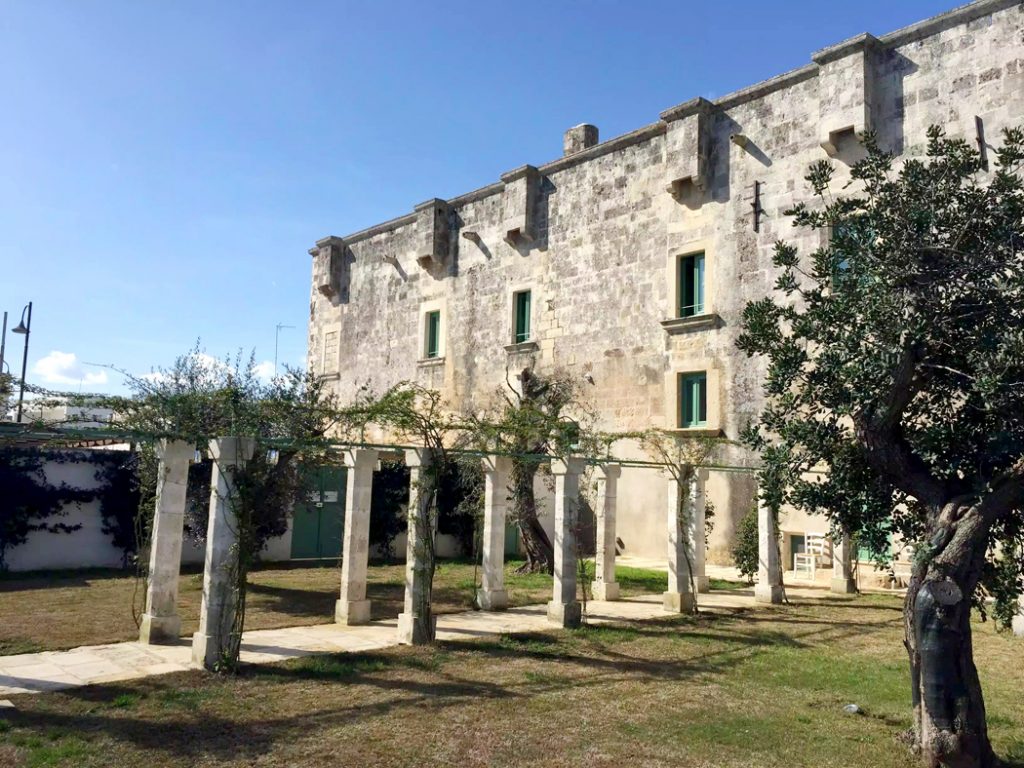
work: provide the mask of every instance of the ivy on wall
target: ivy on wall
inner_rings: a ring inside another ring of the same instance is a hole
[[[69,509],[95,500],[99,492],[75,487],[65,482],[54,484],[47,479],[45,468],[46,463],[62,464],[77,461],[81,454],[4,446],[0,448],[0,488],[4,489],[0,503],[0,570],[7,570],[7,555],[12,548],[24,543],[32,532],[69,533],[79,529],[81,525],[70,525],[60,520],[66,516]]]

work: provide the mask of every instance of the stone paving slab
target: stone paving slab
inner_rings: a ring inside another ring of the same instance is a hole
[[[190,638],[171,645],[144,645],[137,641],[0,657],[0,697],[16,694],[45,692],[78,686],[128,680],[192,669]],[[356,627],[328,624],[250,631],[243,633],[241,660],[246,663],[267,664],[314,654],[377,650],[397,645],[397,619],[390,619]],[[543,631],[554,628],[547,618],[545,605],[533,605],[500,612],[472,611],[438,616],[437,637],[446,640],[461,640],[519,632]],[[663,609],[661,595],[644,595],[611,602],[592,601],[588,604],[587,621],[594,624],[662,618],[670,615]],[[714,611],[754,607],[753,590],[718,590],[700,596],[701,609]],[[790,596],[821,596],[821,590],[790,588]]]

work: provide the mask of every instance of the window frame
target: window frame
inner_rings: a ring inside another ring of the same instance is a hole
[[[424,359],[433,360],[440,358],[442,346],[441,341],[441,310],[439,308],[428,310],[424,314]]]
[[[532,288],[524,288],[513,292],[512,301],[512,339],[514,344],[528,343],[532,339],[533,327],[532,319],[533,303]],[[525,296],[525,306],[521,306],[521,298]]]
[[[707,429],[709,424],[708,389],[708,378],[707,371],[678,372],[677,399],[677,424],[679,429]],[[698,393],[694,403],[694,384]]]
[[[676,296],[675,317],[680,318],[697,317],[707,314],[706,289],[706,270],[707,256],[704,250],[676,255]],[[687,293],[691,293],[691,302],[686,305]]]

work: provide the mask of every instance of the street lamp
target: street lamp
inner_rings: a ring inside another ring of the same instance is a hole
[[[21,320],[18,325],[12,329],[12,333],[19,334],[23,334],[25,338],[20,390],[17,414],[17,422],[21,424],[26,379],[27,361],[32,315],[32,302],[29,302],[27,306],[23,309]]]

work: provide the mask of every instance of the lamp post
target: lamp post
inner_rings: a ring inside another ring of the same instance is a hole
[[[23,309],[22,317],[17,327],[12,329],[12,333],[23,334],[25,338],[20,390],[17,414],[17,423],[21,423],[22,417],[27,367],[27,361],[32,313],[32,302],[29,302],[27,306]]]

